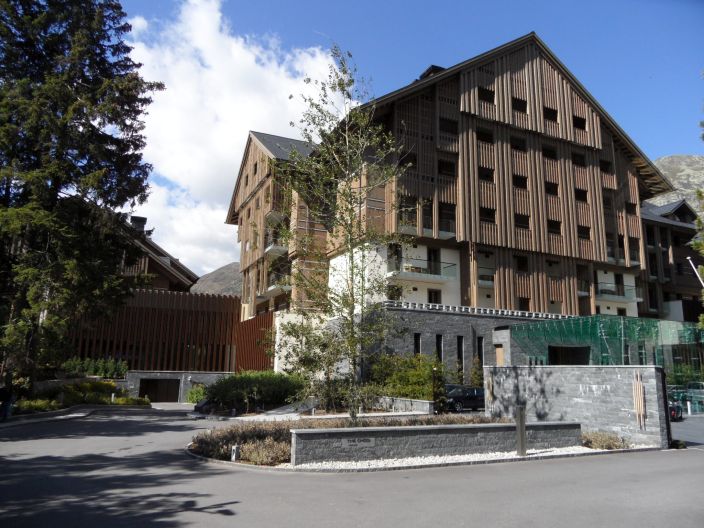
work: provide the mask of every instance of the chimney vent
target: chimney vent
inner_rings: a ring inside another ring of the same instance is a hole
[[[140,232],[144,232],[147,220],[147,218],[145,217],[135,216],[131,216],[131,217],[130,221],[132,226],[135,230]]]

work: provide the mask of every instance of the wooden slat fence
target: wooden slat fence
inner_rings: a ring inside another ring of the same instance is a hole
[[[264,370],[272,367],[263,344],[258,344],[257,336],[272,326],[272,317],[259,317],[240,324],[240,302],[239,297],[207,294],[197,294],[159,290],[139,290],[111,319],[91,322],[84,320],[78,321],[71,336],[74,350],[81,357],[126,359],[131,370],[184,371],[213,371]]]

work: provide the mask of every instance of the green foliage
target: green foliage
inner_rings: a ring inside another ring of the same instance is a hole
[[[206,388],[204,384],[194,384],[189,390],[186,396],[186,401],[189,403],[197,403],[202,400],[206,398]]]
[[[44,412],[77,405],[86,404],[109,405],[149,405],[149,400],[145,398],[138,398],[127,396],[124,390],[118,389],[113,382],[97,381],[92,381],[54,387],[43,392],[33,399],[26,398],[16,401],[17,412],[21,413]],[[117,397],[112,402],[112,393]]]
[[[303,383],[301,377],[268,371],[249,371],[222,378],[206,388],[206,397],[222,409],[236,409],[241,412],[249,412],[254,410],[258,407],[282,405],[291,401],[293,397],[303,389]]]
[[[27,414],[31,413],[52,411],[61,408],[59,401],[48,399],[36,399],[28,400],[20,399],[15,404],[15,412],[18,414]]]
[[[42,366],[57,366],[68,352],[67,333],[77,317],[109,315],[128,295],[134,280],[121,275],[122,266],[134,263],[141,253],[133,242],[134,233],[126,225],[122,211],[146,200],[150,165],[143,162],[141,151],[145,143],[141,115],[150,102],[149,93],[162,88],[160,84],[143,81],[123,39],[130,29],[119,1],[83,0],[48,2],[44,0],[4,0],[0,5],[0,196],[0,360],[13,369],[33,374]]]
[[[473,359],[470,374],[470,386],[478,388],[484,388],[484,381],[483,366],[480,357],[476,354]]]
[[[694,381],[704,381],[704,370],[696,369],[692,365],[684,364],[676,364],[667,370],[667,383],[671,385],[685,385],[689,382]]]
[[[381,417],[354,419],[347,418],[333,419],[303,419],[296,421],[284,421],[266,422],[242,421],[228,427],[212,429],[200,433],[193,438],[191,450],[200,455],[221,460],[230,460],[232,445],[241,445],[241,459],[246,462],[269,465],[290,462],[290,453],[291,429],[366,427],[438,425],[500,423],[507,423],[506,419],[499,420],[479,415],[428,415],[403,418],[391,418]]]
[[[630,445],[625,439],[618,437],[616,434],[596,431],[582,433],[582,445],[592,449],[607,450],[626,449],[630,447]]]
[[[94,360],[91,358],[86,358],[72,357],[62,363],[61,368],[68,377],[97,376],[113,379],[124,378],[128,369],[128,365],[126,361],[122,360],[116,360],[113,358]]]
[[[411,356],[387,355],[381,355],[376,358],[372,367],[372,381],[384,387],[384,395],[398,397],[435,401],[440,401],[444,395],[444,385],[445,373],[443,364],[430,356],[420,354]]]

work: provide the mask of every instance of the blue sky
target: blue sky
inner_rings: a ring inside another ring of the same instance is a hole
[[[652,159],[675,153],[704,154],[699,122],[704,120],[704,57],[701,35],[704,30],[704,0],[520,1],[362,1],[348,2],[316,1],[260,1],[224,1],[222,10],[233,33],[259,37],[276,36],[283,48],[329,47],[333,42],[352,52],[362,74],[371,80],[375,95],[382,95],[411,81],[430,64],[450,66],[532,31],[536,32],[636,142]],[[122,2],[129,16],[141,15],[148,19],[168,19],[174,17],[179,2],[171,0],[131,0]]]
[[[700,121],[704,121],[704,55],[700,38],[704,30],[704,0],[563,0],[488,0],[422,2],[411,0],[336,2],[332,1],[122,0],[133,27],[134,57],[144,64],[143,76],[166,83],[167,90],[156,95],[147,117],[145,158],[154,166],[151,198],[135,213],[147,216],[157,242],[200,274],[239,258],[235,227],[223,224],[249,129],[284,135],[296,135],[287,125],[303,110],[287,97],[303,91],[304,76],[322,77],[330,63],[326,52],[334,42],[353,54],[361,74],[370,80],[374,95],[382,95],[413,81],[429,64],[451,66],[534,30],[651,159],[673,154],[704,154]]]

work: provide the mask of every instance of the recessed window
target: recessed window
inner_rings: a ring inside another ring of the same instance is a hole
[[[546,194],[551,195],[558,196],[559,190],[559,186],[557,183],[551,182],[545,182],[545,190]]]
[[[258,171],[258,164],[256,161],[253,166],[253,174],[256,175],[257,175]]]
[[[548,233],[556,235],[561,235],[561,223],[560,221],[552,220],[548,220],[547,223],[547,227]]]
[[[481,129],[477,129],[476,133],[478,141],[482,141],[488,143],[492,143],[494,142],[493,133],[487,129],[483,129],[479,128]]]
[[[572,155],[572,161],[574,165],[581,167],[586,167],[586,159],[584,155],[580,153],[573,152]]]
[[[479,100],[491,104],[495,104],[495,91],[492,89],[480,86],[478,89],[478,96]]]
[[[530,311],[530,298],[519,297],[518,300],[518,310],[521,311]]]
[[[514,255],[514,267],[516,271],[524,273],[529,272],[529,266],[528,257],[523,255]]]
[[[586,226],[577,226],[577,234],[579,239],[585,240],[589,240],[590,238],[590,228]]]
[[[419,333],[414,333],[414,355],[420,355],[421,353],[421,334]]]
[[[629,202],[625,202],[625,209],[627,214],[629,214],[633,215],[637,214],[637,205],[633,203]]]
[[[455,167],[455,163],[451,161],[442,160],[438,160],[438,174],[443,175],[452,176],[456,176]]]
[[[248,184],[248,173],[245,173],[244,182],[244,183],[245,188]]]
[[[554,160],[558,160],[557,152],[555,148],[547,146],[544,145],[542,148],[542,152],[544,157],[548,159]]]
[[[600,160],[600,168],[601,172],[609,174],[612,173],[612,166],[610,161],[604,160]]]
[[[514,137],[516,136],[511,136],[510,140],[511,148],[520,151],[525,152],[527,149],[526,145],[526,141],[524,138]]]
[[[435,304],[441,304],[442,302],[442,292],[441,290],[433,289],[428,289],[428,303]]]
[[[555,109],[545,106],[543,109],[543,114],[544,118],[546,121],[557,122],[558,120],[558,111]]]
[[[480,167],[478,169],[478,176],[480,180],[494,183],[494,170],[490,168]]]
[[[514,188],[527,189],[528,185],[528,179],[526,176],[518,175],[514,174],[512,178],[513,180],[513,184]]]
[[[516,228],[529,229],[530,225],[530,219],[529,215],[515,214],[514,217],[514,223]]]
[[[524,99],[513,97],[512,98],[512,109],[515,111],[523,113],[527,113],[527,101]]]
[[[576,188],[575,189],[575,199],[580,202],[588,202],[588,191],[582,189]]]
[[[439,118],[439,131],[442,133],[457,135],[458,133],[458,121],[444,118]]]
[[[495,223],[495,215],[496,213],[495,209],[490,208],[486,208],[480,207],[479,211],[480,221],[490,223]]]
[[[574,128],[575,128],[579,130],[586,130],[586,119],[582,117],[574,115],[573,118],[573,122]]]

